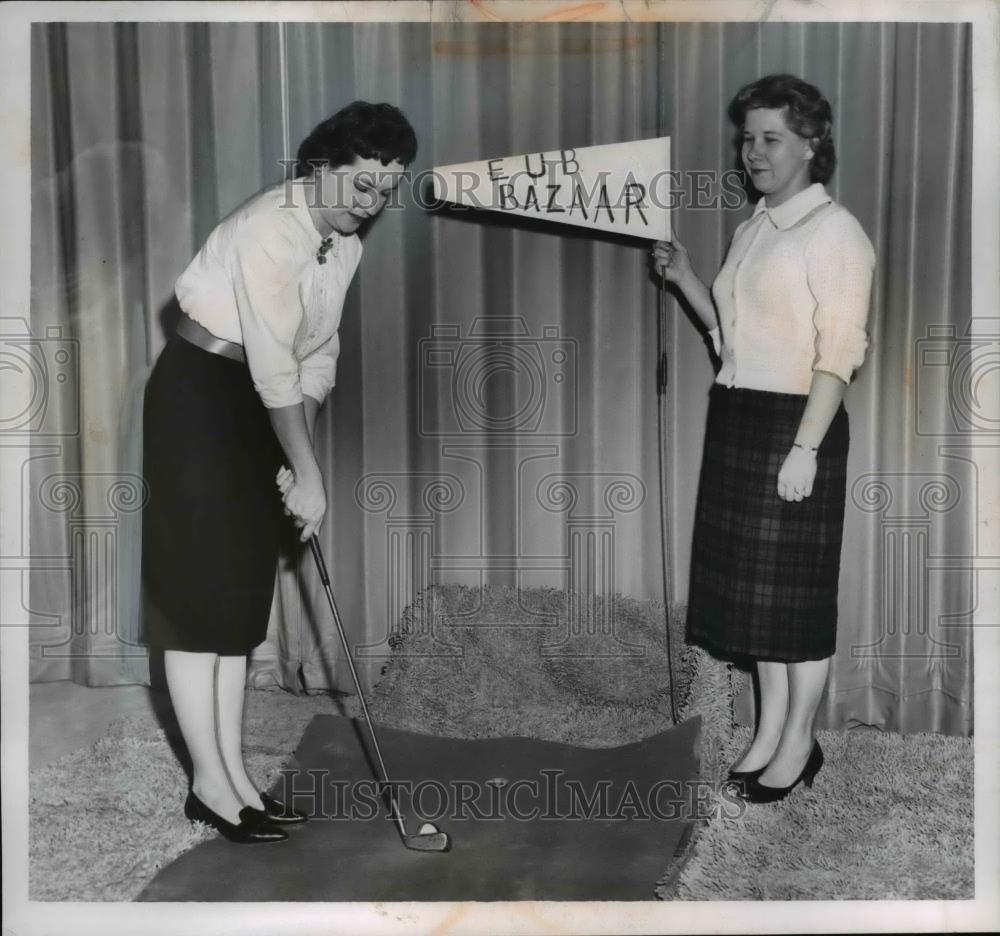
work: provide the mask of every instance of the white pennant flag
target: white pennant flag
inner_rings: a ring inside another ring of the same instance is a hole
[[[669,196],[670,137],[665,137],[620,143],[567,149],[435,167],[434,176],[437,199],[469,207],[657,240],[670,240]]]

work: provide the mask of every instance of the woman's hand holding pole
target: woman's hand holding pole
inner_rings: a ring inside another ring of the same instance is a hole
[[[281,492],[286,514],[291,516],[300,530],[300,540],[305,543],[320,528],[326,513],[326,496],[322,476],[314,453],[304,404],[300,403],[291,406],[268,409],[269,415],[279,441],[290,463],[290,468],[282,468],[277,475],[276,482]]]
[[[655,243],[651,253],[655,269],[662,279],[677,286],[708,330],[717,327],[717,315],[710,291],[693,270],[687,250],[675,236],[671,242],[661,241]]]
[[[657,272],[663,279],[683,287],[688,280],[695,276],[687,250],[675,236],[674,241],[657,241],[652,248],[652,256]]]

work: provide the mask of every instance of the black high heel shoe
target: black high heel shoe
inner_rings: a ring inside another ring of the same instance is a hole
[[[824,763],[824,757],[818,741],[814,741],[814,745],[806,762],[799,776],[791,785],[784,787],[773,787],[761,784],[758,779],[751,780],[747,785],[743,798],[750,803],[771,803],[783,800],[800,783],[810,789],[815,778]]]
[[[733,786],[739,789],[745,789],[748,784],[756,780],[766,770],[766,765],[753,771],[743,771],[729,770],[726,778],[724,782],[725,785]]]
[[[263,792],[259,794],[265,807],[263,811],[253,808],[255,813],[261,814],[271,823],[277,825],[288,825],[304,823],[309,819],[307,815],[272,797],[268,794]]]
[[[186,818],[193,821],[200,821],[217,830],[226,840],[239,844],[250,844],[279,842],[287,840],[287,833],[271,824],[261,811],[246,807],[239,812],[240,824],[233,824],[207,807],[191,790],[185,803],[184,810]]]

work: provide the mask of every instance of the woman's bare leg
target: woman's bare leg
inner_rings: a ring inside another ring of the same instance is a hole
[[[779,744],[788,709],[789,691],[787,664],[773,661],[758,661],[756,667],[760,690],[760,713],[754,741],[744,756],[732,769],[739,771],[753,771],[764,767],[770,760]]]
[[[797,780],[808,758],[813,745],[813,733],[815,718],[826,683],[829,669],[829,658],[817,661],[807,661],[787,664],[789,691],[789,710],[777,749],[766,770],[758,779],[764,786],[781,787],[788,786]]]
[[[216,738],[215,703],[215,666],[217,655],[212,653],[164,650],[165,673],[170,697],[182,734],[193,764],[193,793],[207,806],[228,821],[236,824],[240,823],[239,812],[243,806],[230,784]]]
[[[242,749],[242,736],[247,657],[243,656],[233,656],[223,655],[218,657],[218,674],[216,691],[217,709],[217,721],[219,729],[219,746],[224,764],[236,793],[245,805],[258,809],[264,808],[258,791],[246,772]]]

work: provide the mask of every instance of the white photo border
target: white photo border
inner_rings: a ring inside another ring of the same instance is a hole
[[[0,586],[0,678],[2,729],[3,934],[55,933],[92,934],[263,933],[499,933],[915,932],[984,931],[1000,929],[1000,810],[1000,747],[997,728],[1000,711],[1000,573],[983,573],[974,635],[975,679],[976,899],[967,901],[905,901],[490,903],[56,903],[28,901],[28,630],[18,595]],[[878,0],[805,3],[794,0],[621,0],[617,2],[532,0],[401,2],[266,3],[260,2],[13,2],[0,7],[0,123],[1,127],[0,196],[4,221],[0,235],[4,315],[29,318],[30,218],[30,28],[32,22],[133,21],[497,22],[502,21],[715,21],[968,22],[972,24],[974,106],[972,204],[973,318],[996,318],[1000,307],[1000,187],[996,182],[1000,144],[1000,6],[996,0]],[[978,447],[980,491],[977,534],[981,555],[1000,556],[1000,436],[995,445]],[[0,515],[20,516],[18,465],[0,438]],[[0,556],[19,554],[22,545],[16,523],[0,525]]]

